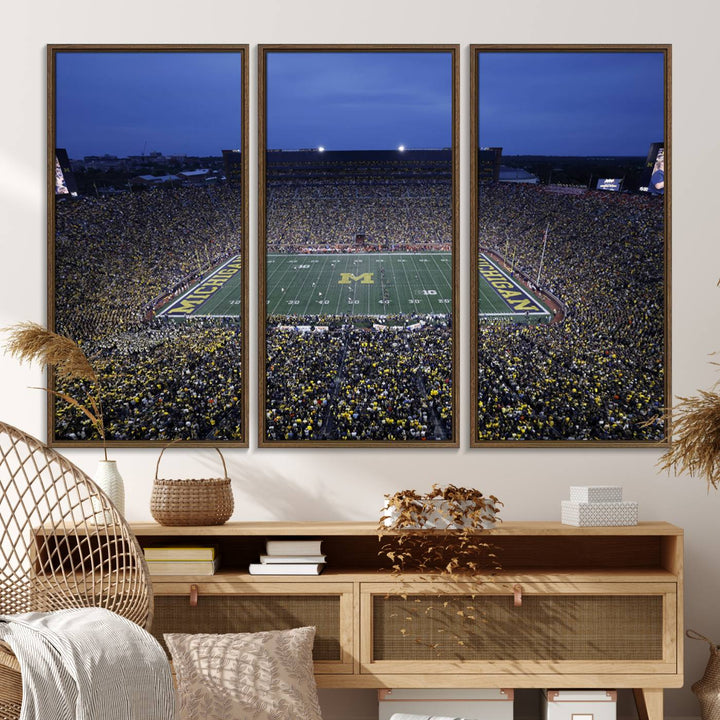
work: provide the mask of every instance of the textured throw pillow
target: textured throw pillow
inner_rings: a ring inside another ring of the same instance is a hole
[[[313,672],[312,651],[315,633],[315,627],[304,627],[291,630],[228,634],[164,634],[172,656],[177,679],[181,720],[322,720]]]

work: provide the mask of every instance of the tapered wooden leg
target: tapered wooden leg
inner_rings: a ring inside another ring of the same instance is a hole
[[[640,720],[663,720],[663,689],[654,688],[650,689],[634,689],[633,691]]]

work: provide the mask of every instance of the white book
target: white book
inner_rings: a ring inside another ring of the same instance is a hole
[[[260,562],[263,564],[292,564],[301,563],[310,564],[325,563],[326,559],[326,555],[321,554],[319,555],[260,555]]]
[[[300,563],[280,564],[273,564],[253,563],[249,565],[249,573],[252,575],[319,575],[324,567],[324,563],[312,563],[304,564]]]
[[[322,554],[321,547],[321,540],[305,539],[307,540],[270,540],[266,541],[266,555],[318,555]]]

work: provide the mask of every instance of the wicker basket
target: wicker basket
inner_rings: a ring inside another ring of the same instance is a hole
[[[157,463],[150,507],[153,518],[160,524],[166,526],[222,525],[231,517],[234,507],[231,485],[223,455],[218,448],[215,448],[221,458],[224,474],[223,478],[197,479],[163,479],[158,477],[160,461],[164,452],[172,443],[161,450]]]

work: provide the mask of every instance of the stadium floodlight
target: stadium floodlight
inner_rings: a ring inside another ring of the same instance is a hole
[[[325,151],[325,147],[321,145],[319,147],[318,145],[317,151],[321,153]]]
[[[406,146],[402,145],[403,144],[399,145],[397,149],[398,149],[399,152],[404,152],[406,148],[404,147]]]

